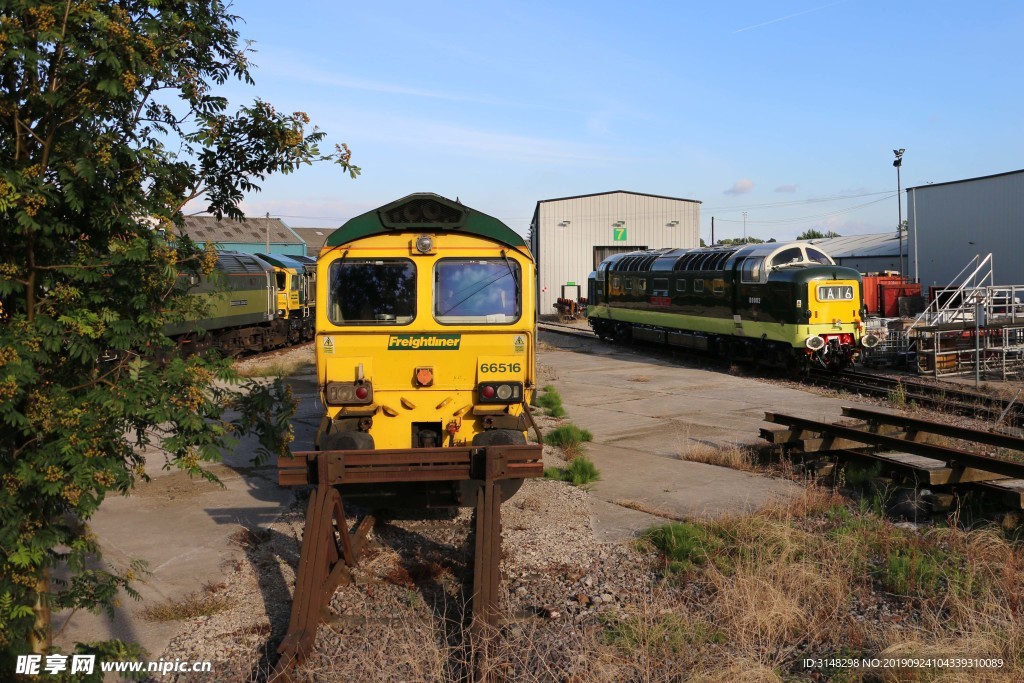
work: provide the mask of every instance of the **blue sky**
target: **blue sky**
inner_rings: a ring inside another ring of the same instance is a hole
[[[811,227],[847,235],[894,230],[898,220],[893,149],[904,148],[903,187],[1024,169],[1024,93],[1019,45],[1024,35],[1024,3],[872,0],[745,2],[375,2],[272,2],[240,0],[231,10],[243,17],[242,36],[255,41],[255,88],[231,85],[227,94],[237,103],[259,96],[283,110],[307,112],[333,142],[348,142],[364,174],[353,182],[329,164],[266,181],[262,192],[246,198],[248,215],[280,215],[291,227],[336,227],[352,216],[415,191],[434,191],[496,216],[525,235],[537,200],[619,189],[701,200],[701,235],[707,240],[714,215],[717,237],[741,235],[745,210],[749,236],[786,240]]]

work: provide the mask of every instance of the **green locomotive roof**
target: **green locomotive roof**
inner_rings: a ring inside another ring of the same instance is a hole
[[[454,231],[475,234],[514,248],[528,246],[521,236],[498,219],[436,194],[432,193],[415,193],[353,218],[332,233],[325,242],[325,247],[336,247],[365,237],[393,232],[441,232]]]

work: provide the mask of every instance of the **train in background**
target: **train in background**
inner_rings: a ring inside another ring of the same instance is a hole
[[[191,296],[203,299],[203,313],[165,327],[164,332],[192,353],[214,348],[228,356],[264,351],[312,340],[314,336],[316,304],[316,260],[307,257],[233,252],[219,252],[214,272],[210,275],[181,275],[181,286],[187,288]]]
[[[692,249],[658,249],[615,254],[604,260],[589,277],[587,319],[597,335],[622,341],[640,340],[711,352],[726,358],[787,367],[820,367],[838,371],[853,365],[862,349],[876,346],[879,339],[865,332],[865,315],[861,275],[855,269],[839,266],[823,251],[806,243],[768,243]]]

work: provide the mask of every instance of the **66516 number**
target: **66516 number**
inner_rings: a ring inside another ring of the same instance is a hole
[[[491,373],[501,373],[508,372],[517,373],[522,371],[522,367],[521,363],[488,363],[480,365],[480,372],[484,374]]]

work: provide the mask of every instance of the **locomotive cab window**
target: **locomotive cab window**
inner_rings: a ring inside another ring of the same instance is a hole
[[[772,259],[772,267],[777,267],[802,262],[804,258],[802,250],[798,247],[793,247],[784,250],[775,255]]]
[[[519,264],[511,260],[499,259],[441,259],[435,265],[434,317],[441,324],[506,324],[516,322],[521,314],[521,274]]]
[[[362,260],[340,259],[331,264],[329,272],[328,312],[330,321],[337,325],[402,325],[411,323],[415,316],[416,288],[416,268],[411,260]]]
[[[807,260],[825,265],[833,265],[832,259],[819,250],[808,247],[806,249]]]

